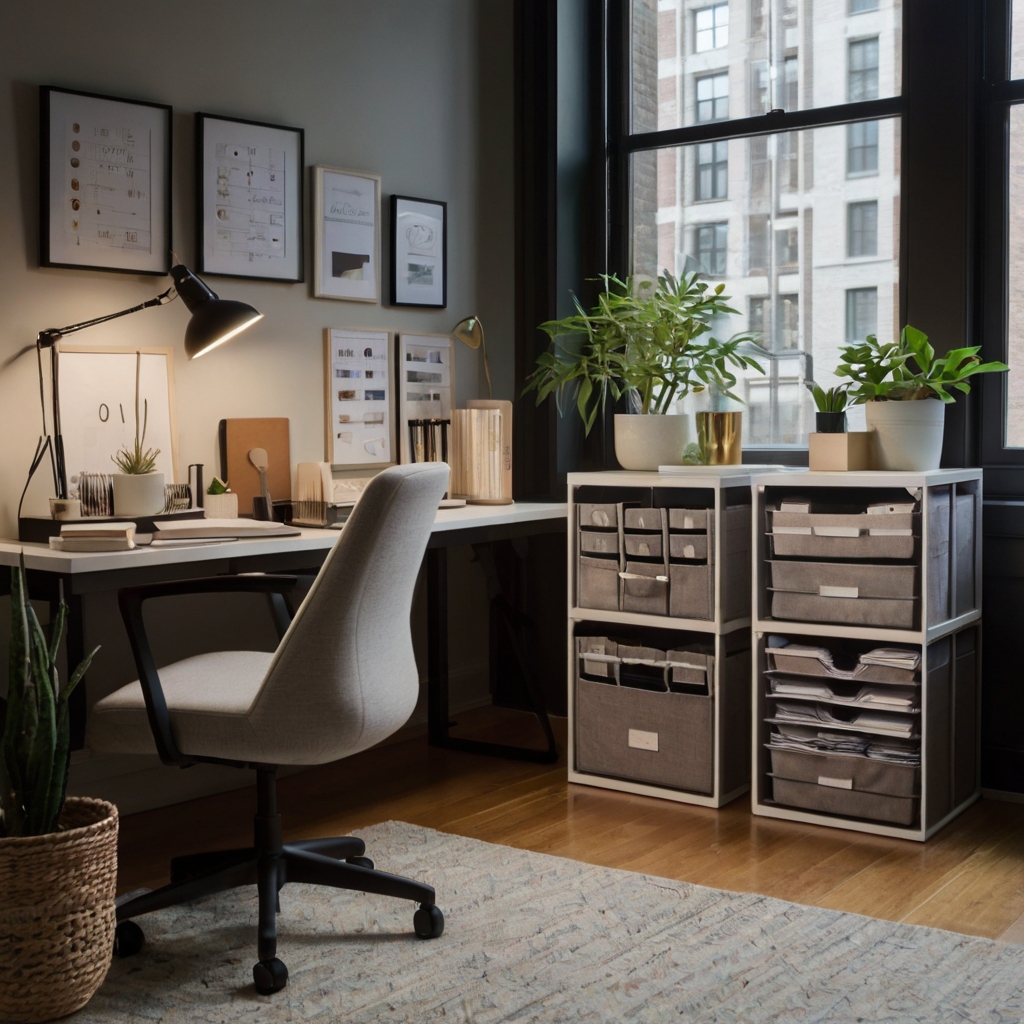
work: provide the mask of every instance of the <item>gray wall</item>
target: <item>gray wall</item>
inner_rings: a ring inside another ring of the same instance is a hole
[[[387,195],[395,193],[447,200],[449,216],[448,309],[419,311],[311,298],[311,285],[210,278],[215,291],[256,305],[265,318],[243,336],[195,364],[184,360],[181,341],[188,311],[178,302],[81,333],[75,340],[97,344],[174,346],[180,464],[216,464],[217,421],[228,416],[288,416],[292,462],[323,459],[322,336],[324,327],[359,326],[446,333],[460,318],[476,312],[485,324],[496,398],[513,398],[513,109],[511,0],[305,0],[301,2],[182,0],[173,5],[106,0],[91,4],[61,0],[0,4],[0,135],[7,143],[0,170],[0,364],[34,339],[38,330],[97,316],[142,302],[169,285],[169,279],[38,267],[38,85],[45,84],[170,104],[174,107],[173,245],[186,265],[194,261],[193,114],[196,110],[305,128],[305,161],[379,172],[385,201],[383,267],[388,267]],[[27,355],[0,372],[0,536],[15,536],[17,502],[39,431],[35,358]],[[479,636],[487,637],[478,567],[456,556],[451,584],[467,601],[453,628],[453,675],[479,681],[485,673]],[[91,698],[123,681],[130,668],[118,639],[100,659]],[[486,390],[477,354],[459,345],[456,370],[459,402]],[[230,635],[237,643],[266,644],[265,623],[234,622]],[[96,634],[118,627],[111,607],[87,607],[87,630]],[[51,487],[45,469],[38,473],[25,508],[43,511]],[[204,647],[217,643],[216,634],[192,642]],[[422,646],[422,602],[415,616]],[[165,656],[182,656],[170,643]],[[307,255],[312,235],[306,218]]]

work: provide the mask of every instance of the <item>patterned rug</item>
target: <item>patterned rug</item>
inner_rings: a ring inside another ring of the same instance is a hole
[[[136,957],[115,962],[101,990],[73,1020],[78,1024],[218,1022],[475,1022],[803,1022],[1014,1022],[1024,1019],[1024,947],[794,904],[758,895],[733,893],[499,846],[390,821],[360,832],[378,867],[434,884],[447,919],[443,937],[425,942],[413,936],[411,903],[296,884],[282,890],[278,950],[290,973],[288,988],[272,997],[257,996],[251,983],[256,921],[255,891],[239,890],[141,918],[148,944]]]

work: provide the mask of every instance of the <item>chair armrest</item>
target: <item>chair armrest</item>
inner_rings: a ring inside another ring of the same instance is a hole
[[[289,593],[297,583],[297,577],[274,575],[227,575],[191,580],[182,580],[123,589],[119,591],[118,602],[138,672],[150,725],[161,761],[165,764],[186,767],[195,762],[180,752],[173,737],[167,705],[151,650],[142,612],[144,602],[153,598],[183,595],[238,592],[280,595]]]

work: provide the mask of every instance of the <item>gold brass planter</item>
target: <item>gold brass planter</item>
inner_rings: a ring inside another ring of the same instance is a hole
[[[697,423],[698,440],[704,465],[739,465],[742,460],[742,412],[698,412],[696,415]]]

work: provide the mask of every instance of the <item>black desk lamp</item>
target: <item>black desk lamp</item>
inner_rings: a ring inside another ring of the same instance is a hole
[[[67,479],[62,438],[59,399],[59,341],[66,335],[151,307],[166,304],[179,295],[192,314],[185,332],[185,350],[189,359],[198,358],[225,342],[263,317],[247,303],[222,299],[184,265],[177,263],[171,269],[174,286],[142,304],[108,315],[65,327],[40,331],[35,344],[39,373],[39,382],[43,429],[19,504],[19,512],[30,482],[45,454],[49,450],[56,498],[67,498]],[[50,369],[53,436],[48,434],[42,358],[42,350],[48,350],[50,357]]]

